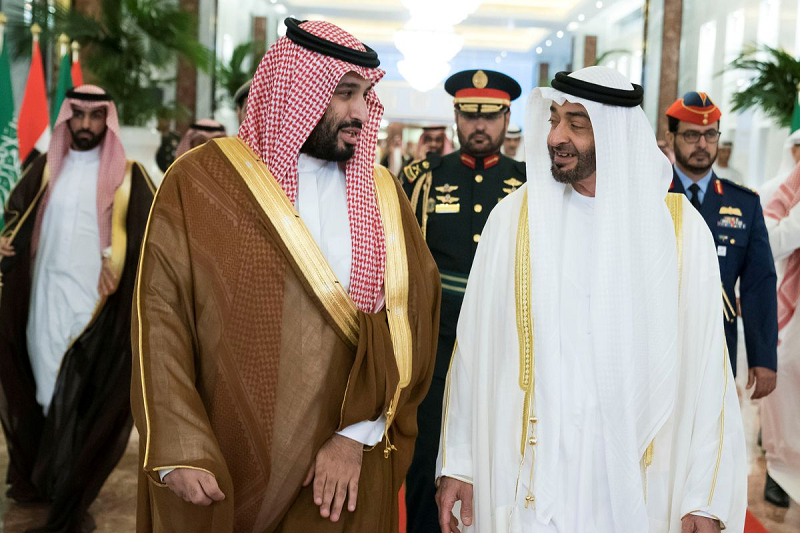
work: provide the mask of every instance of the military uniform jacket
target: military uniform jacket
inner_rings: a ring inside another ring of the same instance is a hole
[[[734,373],[736,369],[737,341],[737,317],[735,286],[737,278],[740,282],[741,310],[745,336],[745,344],[749,367],[763,367],[776,370],[778,329],[777,320],[776,273],[761,205],[757,193],[734,182],[718,177],[714,174],[709,182],[700,211],[714,237],[722,277],[726,339]],[[680,179],[674,174],[671,192],[686,194]]]
[[[429,154],[427,159],[405,166],[402,175],[403,187],[409,198],[428,245],[440,271],[442,283],[442,301],[438,348],[434,376],[445,380],[455,342],[456,327],[468,277],[481,234],[491,211],[497,203],[521,186],[526,181],[525,164],[500,154],[478,159],[457,151],[446,156]]]

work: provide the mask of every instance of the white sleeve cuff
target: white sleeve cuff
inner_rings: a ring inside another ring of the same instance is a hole
[[[357,423],[347,427],[336,433],[361,443],[366,446],[374,446],[380,442],[385,431],[386,425],[386,416],[382,415],[375,421],[368,420]]]
[[[158,470],[158,473],[160,477],[161,482],[164,482],[164,478],[175,469],[173,468],[167,468],[169,469]]]

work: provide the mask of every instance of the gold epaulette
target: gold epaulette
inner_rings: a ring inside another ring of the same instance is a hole
[[[431,165],[427,160],[420,160],[413,162],[404,167],[403,173],[408,183],[414,183],[419,177],[430,169]]]

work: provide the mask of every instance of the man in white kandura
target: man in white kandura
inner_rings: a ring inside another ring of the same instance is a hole
[[[745,444],[736,391],[724,343],[720,273],[712,237],[704,221],[684,196],[666,195],[673,174],[640,107],[643,91],[612,69],[592,66],[569,75],[559,72],[550,88],[536,88],[529,99],[526,129],[528,183],[501,203],[491,214],[475,257],[457,330],[457,342],[446,389],[437,476],[441,531],[459,531],[453,504],[461,500],[460,517],[467,531],[545,533],[742,532],[747,498]]]

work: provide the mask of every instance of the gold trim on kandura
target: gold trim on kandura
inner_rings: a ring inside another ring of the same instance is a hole
[[[442,452],[442,468],[444,469],[446,465],[447,431],[448,422],[450,401],[451,377],[452,367],[458,347],[458,339],[456,338],[448,367],[445,386],[444,399],[441,442]]]
[[[344,336],[352,349],[357,346],[359,334],[358,311],[355,305],[338,280],[307,227],[279,184],[265,165],[246,144],[236,137],[211,140],[216,143],[241,177],[268,218],[275,228],[301,272],[322,304]]]
[[[672,218],[676,236],[677,256],[677,261],[679,268],[679,280],[678,291],[680,297],[680,291],[682,284],[683,246],[683,195],[679,193],[668,193],[666,197],[666,202]]]
[[[516,316],[519,347],[520,366],[519,375],[519,386],[525,394],[521,440],[521,454],[525,450],[528,432],[532,394],[535,386],[535,363],[533,350],[534,336],[531,313],[530,258],[530,242],[528,222],[528,199],[526,194],[523,198],[517,232],[515,259],[515,274]]]
[[[712,503],[714,495],[720,467],[723,449],[724,439],[725,413],[725,397],[727,392],[728,382],[728,376],[727,367],[729,359],[726,340],[723,334],[723,363],[724,385],[722,399],[722,405],[720,417],[720,433],[718,450],[714,474],[712,480],[712,484],[707,505],[710,506]]]

